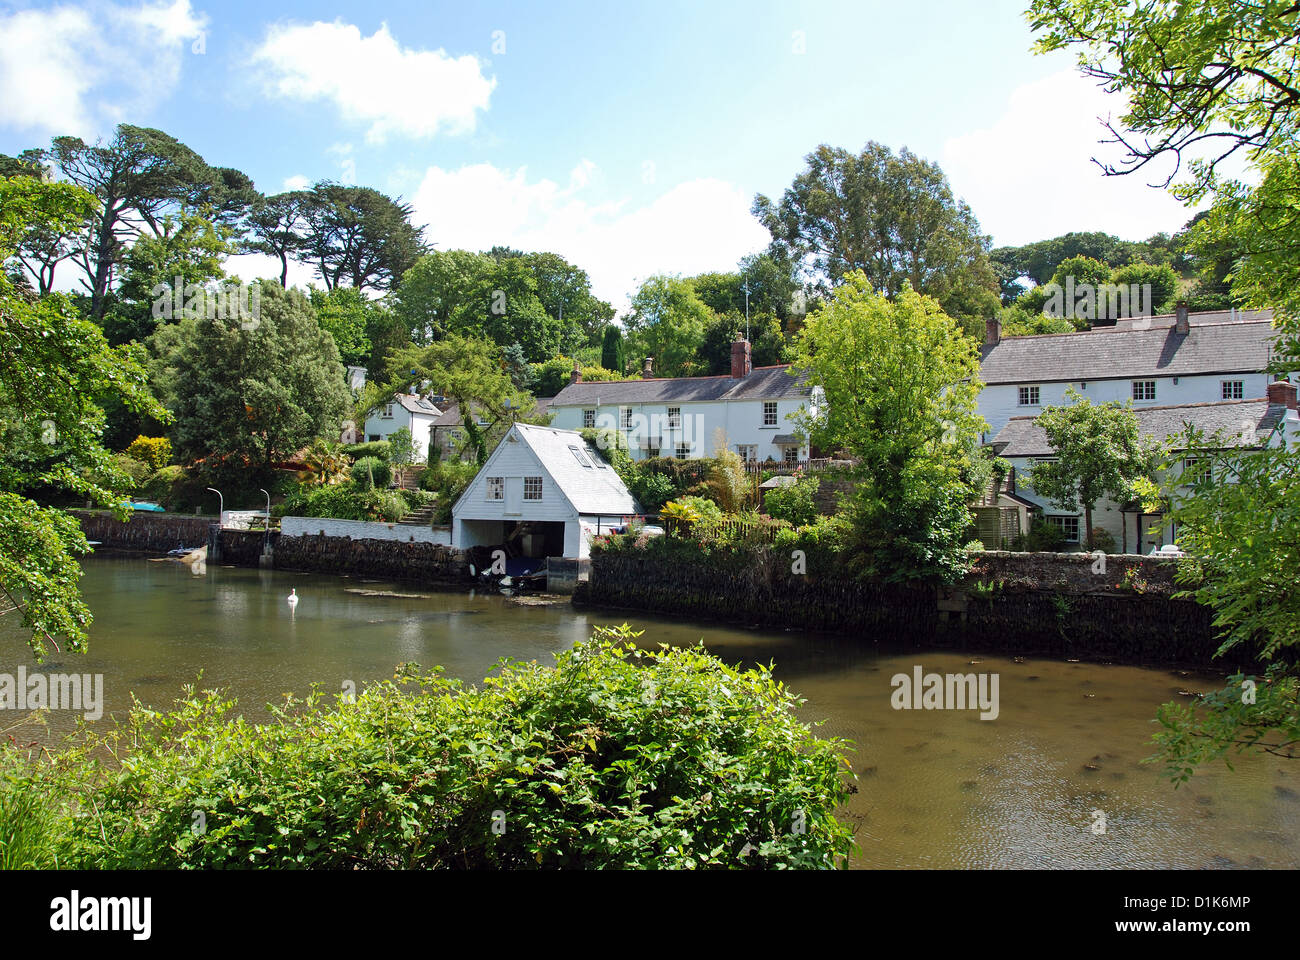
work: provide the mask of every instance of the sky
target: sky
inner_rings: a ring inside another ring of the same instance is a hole
[[[1098,119],[1122,115],[1125,102],[1077,73],[1071,52],[1035,55],[1021,0],[844,0],[683,0],[306,3],[182,0],[7,3],[0,0],[0,152],[13,154],[62,134],[106,139],[120,121],[163,129],[215,165],[239,168],[267,194],[328,179],[367,185],[415,204],[415,218],[437,249],[508,247],[558,252],[589,272],[596,294],[622,308],[645,276],[733,269],[741,256],[764,249],[769,237],[749,212],[756,193],[778,198],[820,143],[858,151],[872,140],[937,161],[995,245],[1018,245],[1075,230],[1101,230],[1130,240],[1179,229],[1193,214],[1142,175],[1106,178],[1091,157],[1118,159]],[[280,272],[261,257],[239,257],[230,266],[245,279]],[[74,268],[64,264],[58,286],[75,283]],[[299,267],[290,281],[310,282],[311,270]]]

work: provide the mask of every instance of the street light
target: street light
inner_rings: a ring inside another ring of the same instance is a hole
[[[219,524],[224,526],[224,498],[220,491],[215,488],[208,487],[207,490],[218,494],[219,500]]]

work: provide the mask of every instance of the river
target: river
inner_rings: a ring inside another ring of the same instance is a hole
[[[83,592],[95,616],[89,654],[53,654],[42,670],[104,675],[106,713],[125,711],[133,694],[150,706],[165,707],[189,680],[226,689],[254,719],[286,692],[305,694],[313,683],[330,692],[384,678],[403,660],[443,666],[449,675],[476,682],[502,657],[547,661],[601,624],[631,621],[649,644],[698,644],[730,663],[775,662],[775,675],[805,699],[803,719],[822,722],[820,733],[852,739],[858,788],[844,813],[856,825],[859,850],[851,865],[863,868],[1161,868],[1300,867],[1300,770],[1280,759],[1253,755],[1208,768],[1176,791],[1157,765],[1146,764],[1157,705],[1186,691],[1216,687],[1216,678],[1166,670],[966,654],[890,651],[887,638],[835,638],[801,633],[743,630],[629,614],[596,614],[563,604],[524,605],[496,593],[440,592],[387,582],[215,567],[196,577],[186,566],[137,559],[91,558],[84,563]],[[919,665],[928,673],[995,672],[999,678],[999,716],[982,721],[974,710],[894,710],[890,679]],[[35,668],[10,616],[0,631],[1,673]],[[54,741],[76,723],[71,713],[53,712],[47,730],[24,726],[21,736]],[[292,611],[285,599],[292,588],[301,599]]]

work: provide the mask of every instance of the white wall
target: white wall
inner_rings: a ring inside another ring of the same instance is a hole
[[[360,539],[425,542],[447,545],[451,544],[451,528],[446,526],[434,527],[345,520],[329,518],[284,517],[281,521],[281,536],[315,536],[321,534],[334,537],[346,537],[356,540]]]
[[[781,460],[784,452],[772,442],[776,436],[795,433],[795,425],[788,417],[804,406],[802,398],[777,399],[777,424],[773,427],[763,426],[763,400],[744,400],[671,403],[681,409],[681,428],[667,429],[667,403],[621,404],[604,401],[600,404],[553,406],[549,409],[554,415],[551,426],[561,429],[582,430],[584,409],[596,410],[596,427],[604,429],[619,429],[620,406],[631,407],[633,428],[629,433],[633,440],[653,436],[661,437],[660,456],[676,456],[676,443],[685,442],[691,445],[690,458],[710,457],[714,454],[714,433],[719,428],[724,429],[729,448],[733,450],[740,444],[757,445],[757,460]],[[644,447],[634,446],[630,452],[635,460],[647,456]],[[808,446],[800,447],[799,459],[808,459]]]
[[[1064,404],[1067,389],[1072,387],[1083,397],[1094,403],[1131,400],[1133,379],[1059,382],[1044,382],[1027,380],[1022,384],[1002,384],[986,386],[981,392],[978,403],[979,412],[991,426],[985,437],[986,442],[992,441],[1011,417],[1037,416],[1045,407]],[[1132,401],[1135,410],[1145,406],[1165,406],[1223,400],[1221,385],[1223,380],[1243,380],[1243,399],[1260,399],[1266,396],[1268,378],[1264,373],[1184,376],[1178,378],[1154,376],[1139,378],[1156,380],[1156,399],[1151,401]],[[1019,386],[1036,386],[1040,388],[1040,403],[1035,406],[1020,406],[1019,401]]]

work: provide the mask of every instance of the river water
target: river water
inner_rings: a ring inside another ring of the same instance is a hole
[[[646,630],[643,643],[704,644],[728,663],[775,662],[775,675],[805,699],[803,719],[822,722],[820,733],[852,739],[858,790],[844,812],[857,828],[856,868],[1154,867],[1159,868],[1300,867],[1300,770],[1277,758],[1248,756],[1204,770],[1177,791],[1147,757],[1156,707],[1186,691],[1216,687],[1216,678],[1165,670],[941,652],[889,652],[887,638],[832,638],[801,633],[742,630],[644,616],[576,611],[568,604],[522,605],[498,594],[438,592],[388,582],[215,567],[196,577],[183,565],[134,559],[90,558],[81,587],[95,616],[89,654],[51,656],[44,671],[104,674],[105,713],[126,711],[133,693],[148,706],[165,707],[189,680],[226,689],[252,719],[265,717],[263,706],[316,684],[328,692],[389,677],[398,663],[441,664],[449,675],[477,682],[503,656],[547,662],[600,624],[628,622]],[[890,679],[919,665],[928,673],[997,673],[1000,714],[992,721],[963,710],[895,710]],[[0,673],[35,668],[9,616],[0,634]],[[23,726],[21,737],[54,741],[76,723],[74,714],[53,712],[47,730]],[[291,588],[302,598],[294,610],[285,602]],[[0,713],[0,729],[13,720]]]

